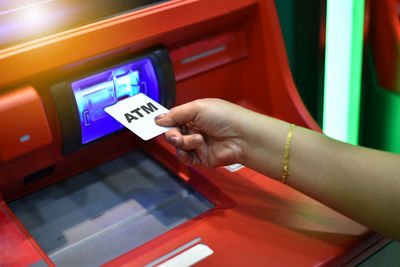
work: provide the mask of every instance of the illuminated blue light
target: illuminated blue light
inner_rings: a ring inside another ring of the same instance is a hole
[[[105,107],[112,105],[125,98],[130,97],[140,92],[145,94],[159,103],[159,89],[157,77],[152,63],[150,59],[147,58],[134,62],[90,76],[74,82],[71,84],[77,105],[81,127],[82,139],[82,145],[120,129],[124,126],[114,119],[104,111]]]

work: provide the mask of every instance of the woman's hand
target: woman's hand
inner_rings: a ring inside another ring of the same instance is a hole
[[[171,109],[168,113],[160,115],[156,119],[156,123],[163,126],[174,126],[178,127],[168,131],[165,135],[167,141],[176,147],[178,158],[181,162],[193,165],[202,165],[210,168],[242,162],[244,154],[244,145],[243,130],[245,119],[244,117],[250,112],[245,109],[231,103],[218,99],[200,99]]]

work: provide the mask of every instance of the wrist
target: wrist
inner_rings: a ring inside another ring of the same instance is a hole
[[[243,162],[242,164],[270,177],[280,181],[282,177],[283,160],[284,158],[286,138],[290,127],[289,123],[259,114],[255,113],[255,117],[250,121],[252,126],[247,128],[244,135]]]

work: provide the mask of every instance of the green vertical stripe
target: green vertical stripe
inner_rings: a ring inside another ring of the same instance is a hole
[[[361,82],[363,47],[363,30],[364,8],[364,0],[328,0],[327,5],[327,16],[325,65],[323,129],[326,134],[336,139],[354,144],[358,144],[360,108]]]
[[[353,144],[358,144],[359,131],[360,121],[360,112],[362,68],[363,53],[364,13],[364,0],[354,0],[353,5],[352,35],[351,50],[351,66],[350,71],[351,71],[349,88],[350,92],[349,99],[349,107],[348,130],[348,134],[349,142]]]

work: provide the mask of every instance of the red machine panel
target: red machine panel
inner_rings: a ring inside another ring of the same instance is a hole
[[[4,162],[51,143],[52,142],[52,138],[46,116],[39,96],[35,89],[30,86],[19,88],[0,95],[0,128],[2,129],[0,137],[0,160]]]
[[[0,235],[3,237],[0,243],[0,254],[1,264],[5,266],[28,266],[41,261],[44,262],[47,260],[49,262],[48,258],[35,241],[31,238],[27,232],[23,232],[20,227],[24,228],[20,224],[16,223],[10,215],[10,211],[4,203],[0,207],[0,225],[2,226],[0,229]]]

